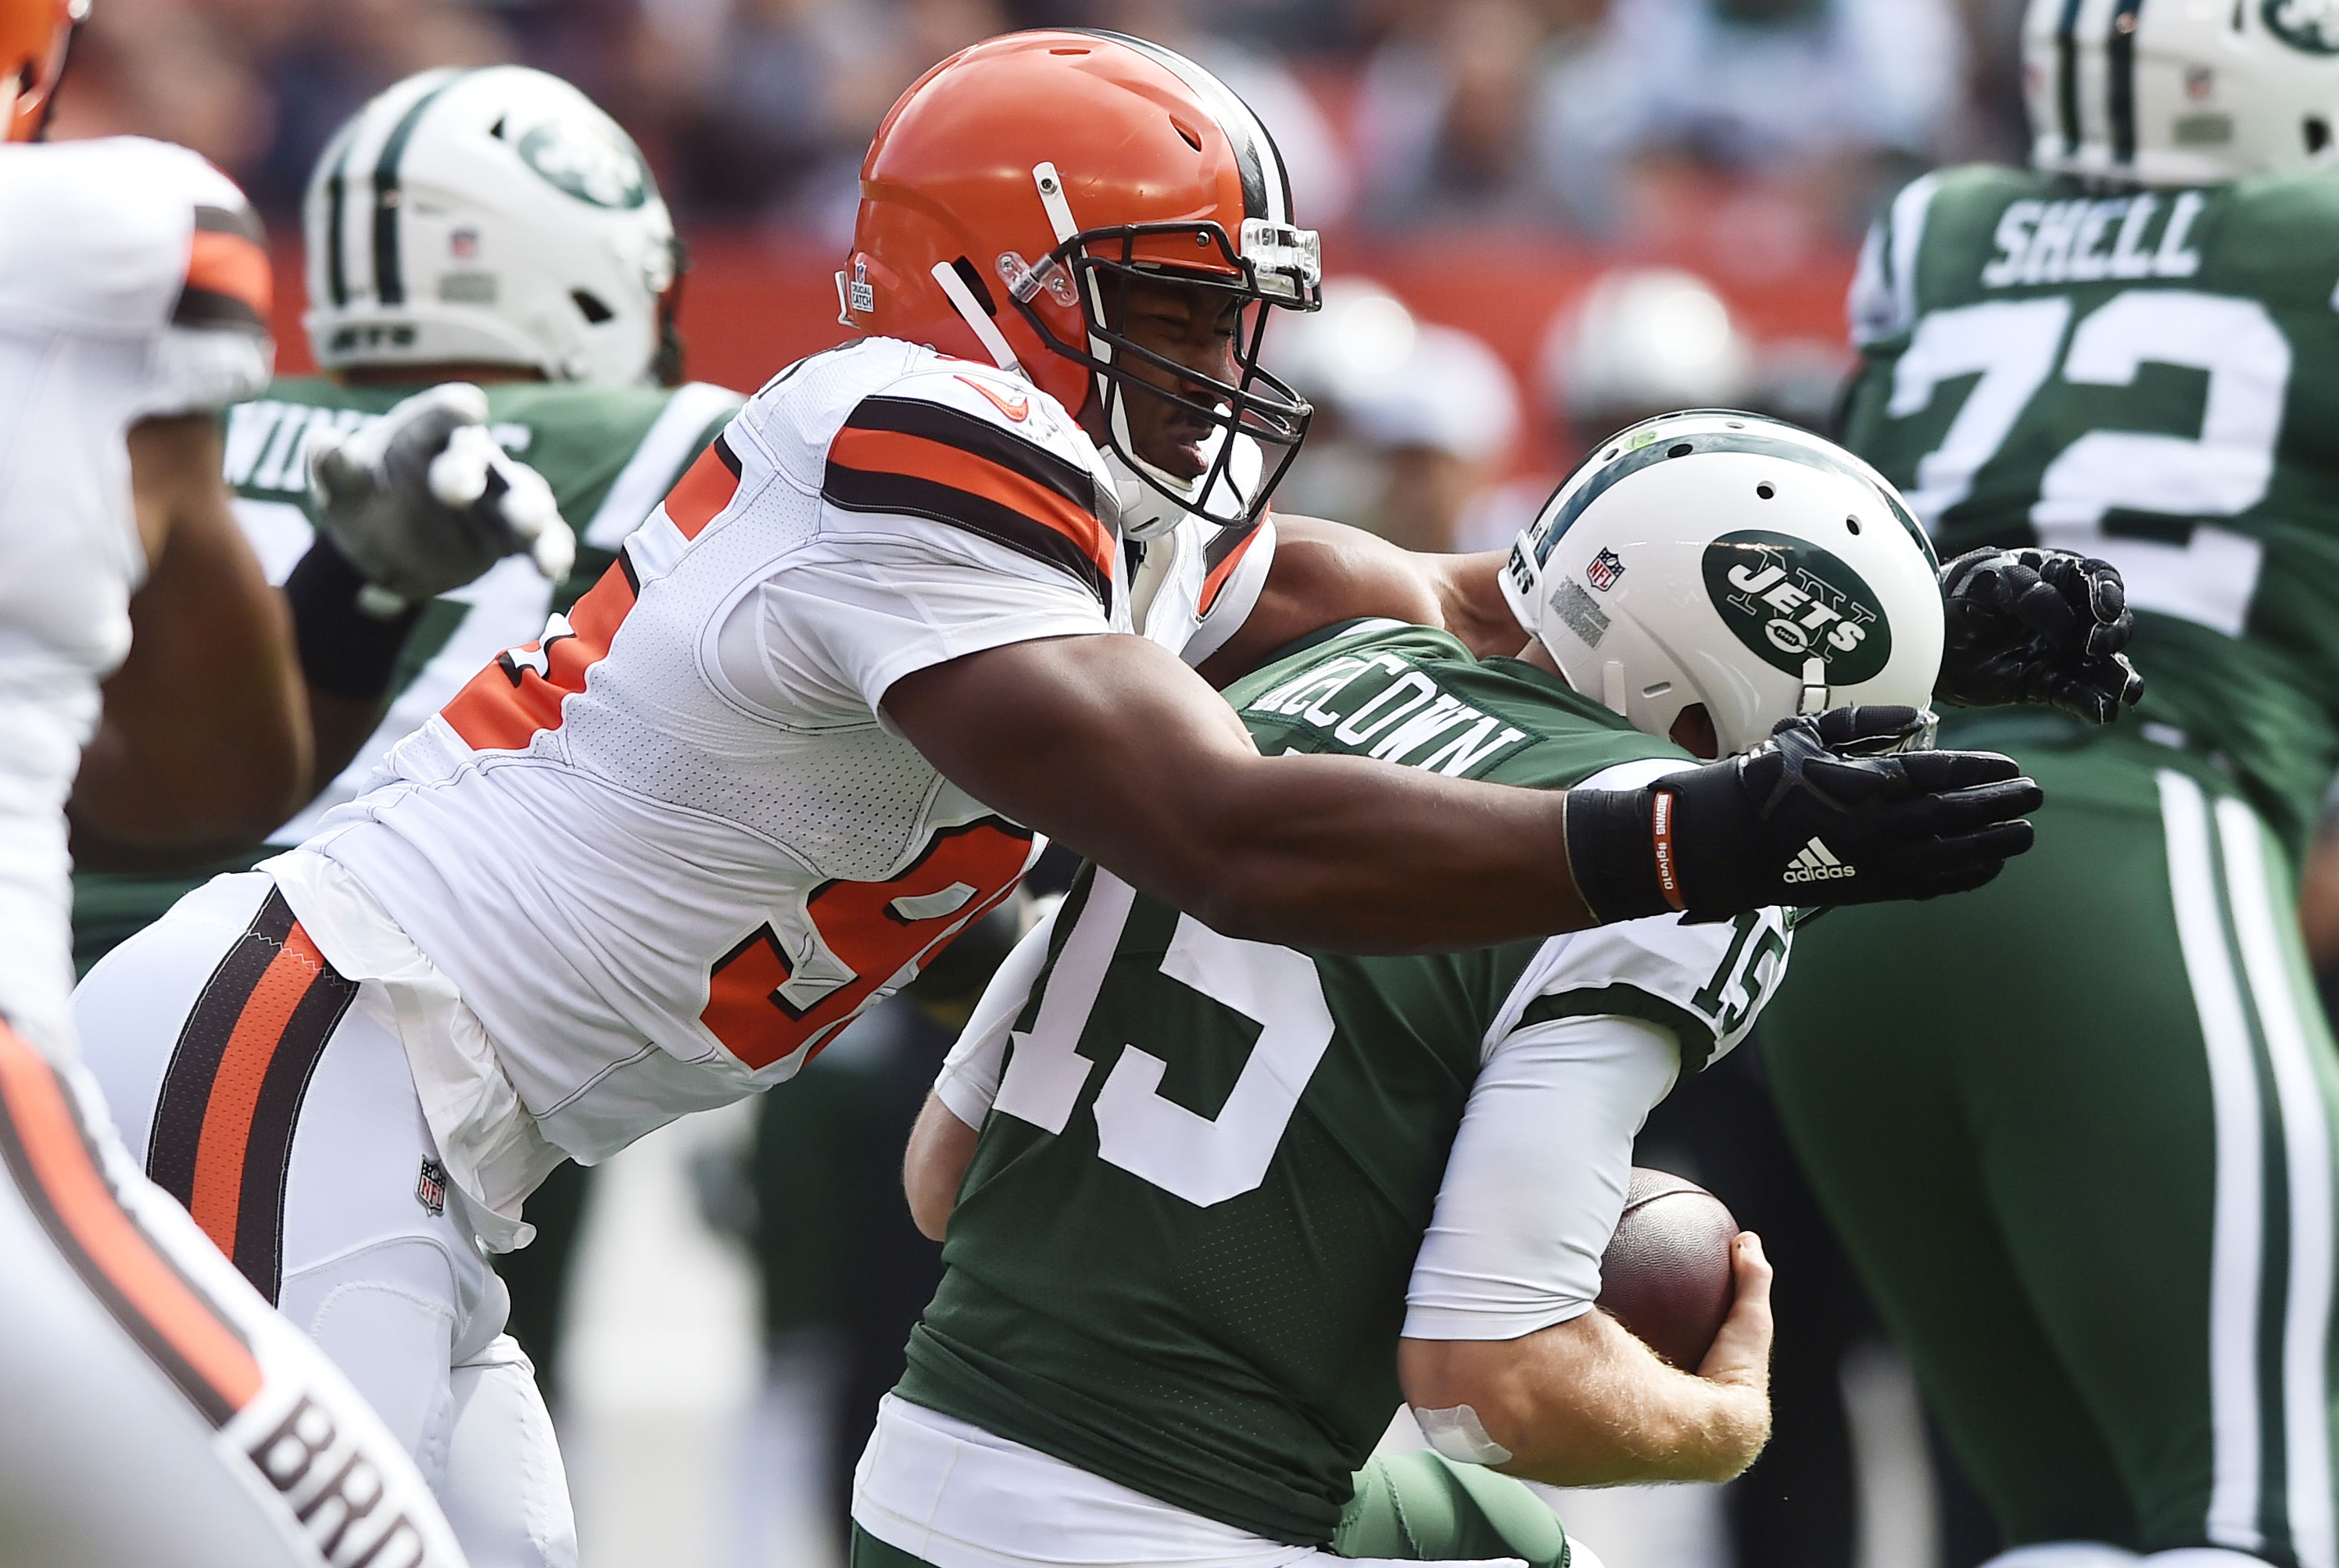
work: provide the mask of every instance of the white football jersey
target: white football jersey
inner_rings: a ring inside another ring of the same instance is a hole
[[[539,641],[506,651],[390,758],[390,779],[327,817],[304,849],[345,869],[462,993],[539,1136],[575,1157],[595,1161],[670,1119],[785,1080],[859,1012],[907,982],[925,959],[1010,892],[1043,844],[939,775],[882,717],[882,697],[902,675],[985,648],[1039,637],[1138,630],[1197,660],[1220,645],[1255,605],[1273,551],[1271,523],[1227,535],[1194,520],[1135,559],[1115,535],[1111,481],[1097,449],[1059,403],[1019,379],[899,340],[864,340],[799,362],[762,390],[624,547],[617,566]],[[303,878],[287,876],[286,897],[336,965],[335,907],[303,908]],[[441,1144],[480,1141],[443,1128]]]
[[[265,328],[270,271],[258,224],[238,188],[192,151],[150,141],[125,138],[59,144],[0,144],[0,1012],[44,1051],[66,1049],[66,999],[71,989],[69,861],[64,806],[100,711],[98,683],[123,660],[131,641],[127,601],[147,569],[133,512],[126,433],[142,418],[217,409],[265,386],[273,352]]]

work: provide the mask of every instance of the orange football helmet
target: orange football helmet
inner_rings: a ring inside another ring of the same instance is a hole
[[[6,104],[5,141],[25,142],[37,140],[45,126],[53,94],[63,70],[73,33],[88,14],[89,0],[0,0],[0,78],[13,92],[13,100],[0,100]]]
[[[1093,391],[1106,418],[1108,448],[1128,470],[1175,505],[1146,532],[1165,530],[1179,508],[1230,527],[1256,518],[1303,439],[1311,411],[1306,400],[1257,363],[1268,306],[1313,311],[1320,302],[1320,244],[1316,232],[1293,226],[1289,184],[1276,146],[1252,112],[1210,73],[1167,49],[1118,34],[1048,30],[1004,35],[973,45],[929,70],[887,113],[865,158],[853,255],[837,280],[844,324],[1018,370],[1077,414]],[[1108,315],[1106,280],[1116,274],[1176,281],[1232,295],[1245,306],[1231,383],[1199,375],[1130,340]],[[1165,399],[1216,425],[1201,475],[1184,480],[1146,462],[1133,451],[1122,399],[1131,391]],[[1147,361],[1200,391],[1196,398],[1137,380],[1122,367]]]

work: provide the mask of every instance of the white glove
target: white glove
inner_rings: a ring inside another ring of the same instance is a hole
[[[436,386],[402,401],[373,425],[354,434],[312,432],[308,451],[311,488],[318,528],[368,580],[360,606],[384,618],[476,579],[506,556],[525,551],[546,577],[558,582],[575,564],[576,540],[542,475],[502,451],[486,428],[489,403],[480,388],[458,381]]]

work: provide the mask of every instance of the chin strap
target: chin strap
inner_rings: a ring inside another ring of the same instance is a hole
[[[989,314],[985,312],[952,264],[940,261],[932,268],[932,276],[1001,370],[1022,374],[1022,369],[1013,350]]]

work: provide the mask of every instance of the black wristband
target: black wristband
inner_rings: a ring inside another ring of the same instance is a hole
[[[292,610],[300,660],[306,681],[312,689],[355,701],[376,701],[388,691],[400,656],[424,607],[418,605],[385,620],[359,606],[358,595],[366,586],[365,577],[321,533],[285,580],[282,590]]]
[[[1662,805],[1669,830],[1673,793],[1644,788],[1630,790],[1570,789],[1565,797],[1564,829],[1570,868],[1578,890],[1594,915],[1604,923],[1672,912],[1680,909],[1677,885],[1674,899],[1668,899],[1657,853],[1661,839],[1670,847],[1671,834],[1656,833],[1656,813]]]

